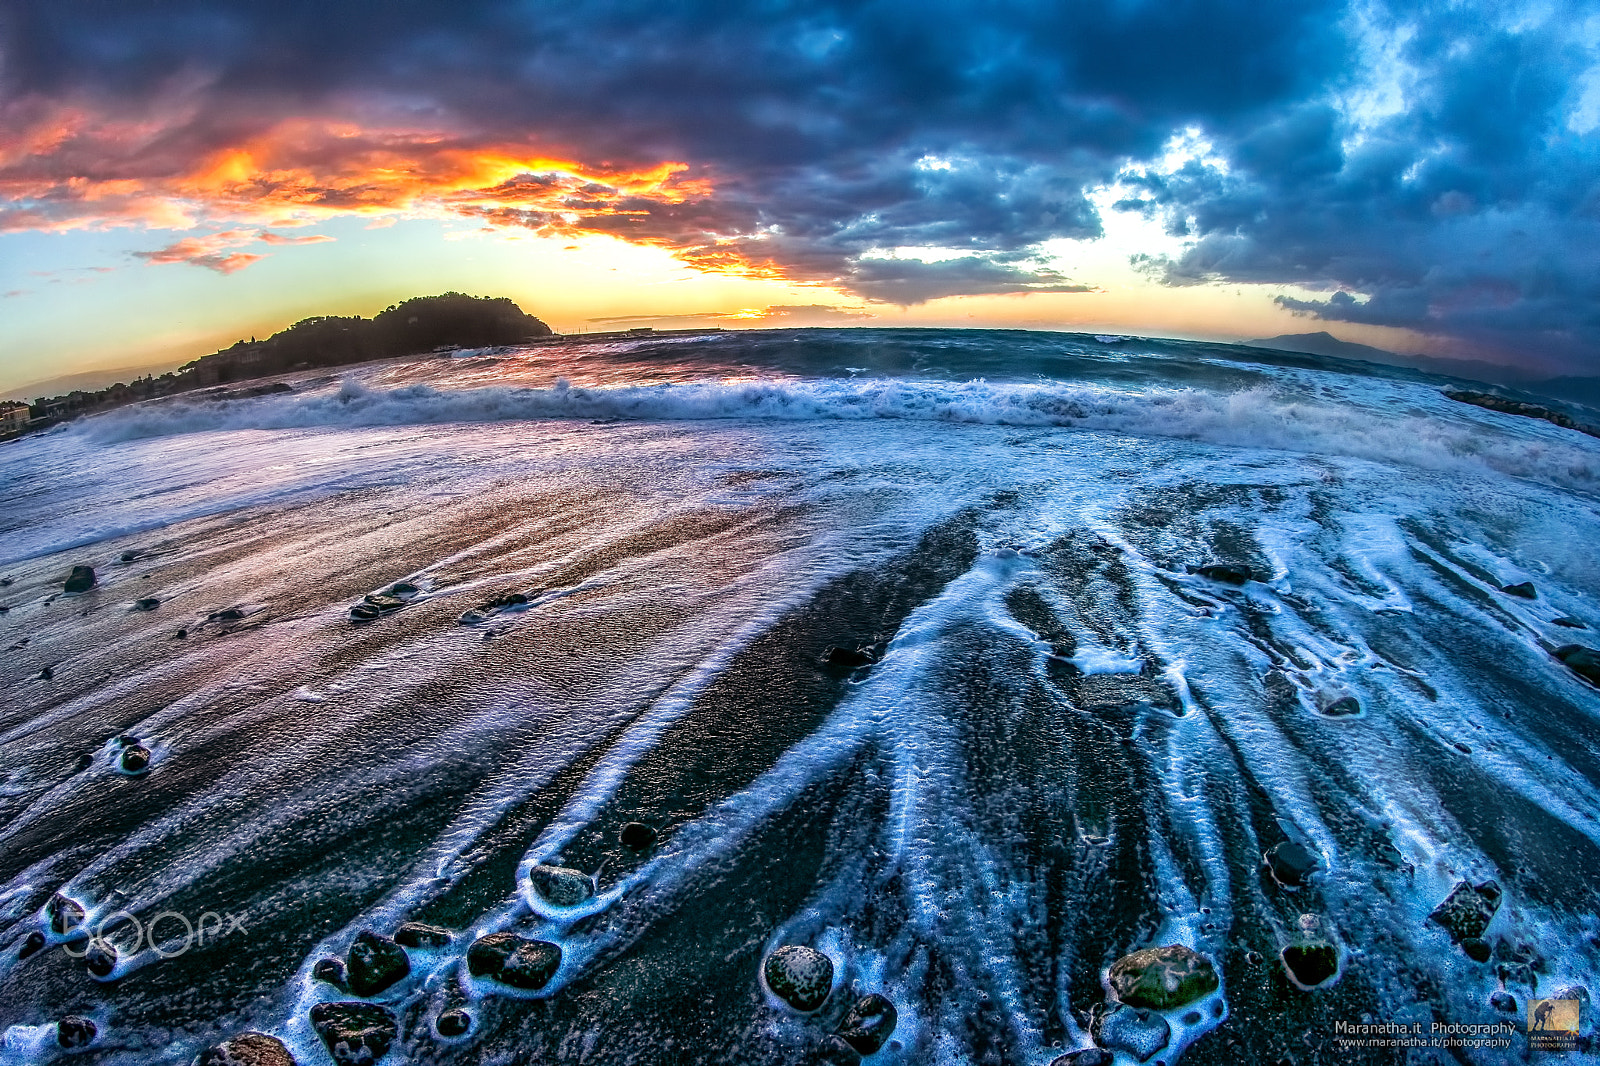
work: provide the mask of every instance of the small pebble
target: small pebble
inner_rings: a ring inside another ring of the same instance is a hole
[[[443,1037],[454,1037],[463,1035],[469,1031],[471,1024],[471,1017],[467,1011],[458,1008],[442,1012],[436,1020],[436,1031]]]

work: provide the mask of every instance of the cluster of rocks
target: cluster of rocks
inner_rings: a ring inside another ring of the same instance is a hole
[[[349,617],[352,622],[367,622],[400,610],[410,605],[420,593],[419,587],[409,582],[402,581],[390,586],[382,591],[366,595],[363,600],[350,608]]]
[[[1593,436],[1600,437],[1600,428],[1580,423],[1567,414],[1545,406],[1472,390],[1448,389],[1441,390],[1444,396],[1456,401],[1503,413],[1547,421],[1560,427],[1574,430]]]
[[[359,999],[315,1004],[310,1011],[311,1024],[337,1066],[371,1066],[387,1055],[398,1036],[398,1022],[392,1009],[365,999],[382,995],[409,977],[412,971],[408,950],[429,951],[447,948],[455,939],[454,932],[439,926],[407,921],[396,928],[391,938],[366,929],[357,934],[344,959],[322,958],[313,968],[313,977]],[[560,967],[562,952],[558,945],[503,932],[478,938],[467,951],[467,967],[473,976],[490,978],[512,988],[535,991],[547,985]],[[195,1061],[195,1066],[294,1066],[295,1060],[285,1044],[268,1034],[246,1031],[205,1050]],[[459,1006],[443,1010],[435,1020],[435,1030],[444,1038],[464,1036],[472,1027],[471,1013]]]
[[[800,1014],[814,1014],[827,1002],[832,992],[834,969],[831,959],[824,953],[803,945],[785,945],[772,952],[764,961],[762,973],[767,988],[790,1008]],[[864,1056],[876,1054],[891,1037],[898,1024],[898,1012],[892,1001],[877,992],[859,996],[848,1009],[833,1032],[823,1038],[818,1053],[820,1061],[841,1066],[856,1066]]]

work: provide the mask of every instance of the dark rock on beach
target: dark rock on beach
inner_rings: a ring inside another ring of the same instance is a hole
[[[133,606],[136,611],[147,612],[156,610],[160,605],[161,600],[152,597],[138,599]]]
[[[47,940],[42,932],[35,930],[26,937],[18,951],[17,957],[19,960],[28,958],[40,951],[46,946]]]
[[[521,593],[510,593],[484,602],[463,614],[459,620],[460,624],[467,625],[479,624],[501,611],[508,608],[524,606],[530,602],[530,597]]]
[[[1544,406],[1470,390],[1445,389],[1442,394],[1450,399],[1494,411],[1547,421],[1560,427],[1574,430],[1593,436],[1600,437],[1600,428],[1583,424],[1563,413]]]
[[[537,990],[544,987],[559,969],[563,953],[558,945],[544,941],[528,939],[506,931],[483,936],[470,947],[467,958],[469,971],[472,975],[492,978],[512,987],[528,990]]]
[[[195,1059],[193,1066],[296,1066],[296,1061],[287,1047],[276,1038],[259,1032],[243,1032],[210,1048]]]
[[[1499,990],[1491,994],[1489,1001],[1491,1007],[1503,1013],[1516,1015],[1518,1008],[1517,1000],[1513,995],[1503,990]]]
[[[61,1047],[67,1049],[85,1047],[95,1039],[98,1029],[94,1021],[80,1016],[71,1015],[61,1018],[57,1025],[56,1043]]]
[[[54,679],[54,667],[50,665],[46,665],[40,672],[38,676],[39,680],[50,681]]]
[[[877,659],[870,648],[850,648],[835,646],[827,649],[823,654],[820,661],[830,672],[847,674],[861,668],[872,665]]]
[[[821,1066],[858,1066],[862,1060],[862,1054],[837,1035],[831,1034],[822,1037],[812,1061]]]
[[[1487,963],[1491,958],[1492,950],[1487,941],[1477,937],[1471,937],[1461,940],[1460,945],[1463,952],[1474,961],[1480,963]]]
[[[346,980],[351,991],[356,995],[365,997],[378,994],[402,980],[410,974],[410,965],[407,955],[396,942],[364,929],[357,936],[349,951],[346,966]]]
[[[1302,845],[1293,841],[1284,841],[1271,848],[1263,857],[1275,881],[1281,886],[1288,889],[1297,889],[1303,885],[1310,874],[1318,868],[1316,857]]]
[[[207,617],[207,622],[228,623],[239,621],[246,617],[246,613],[242,608],[233,607],[210,613]]]
[[[1237,586],[1241,586],[1254,579],[1254,574],[1248,567],[1232,564],[1207,564],[1190,567],[1188,572],[1213,580]]]
[[[108,942],[102,939],[96,939],[91,942],[85,957],[85,964],[89,973],[97,979],[106,979],[112,976],[119,961],[116,949]]]
[[[1581,645],[1573,644],[1560,647],[1553,652],[1554,656],[1574,672],[1592,684],[1600,685],[1600,652]]]
[[[623,826],[619,834],[619,839],[623,846],[635,851],[645,851],[654,846],[657,838],[656,830],[646,824],[638,822],[629,822]]]
[[[51,931],[58,935],[66,935],[77,929],[85,920],[85,909],[77,901],[60,894],[55,894],[46,906],[46,913]]]
[[[471,1016],[465,1009],[455,1008],[440,1013],[435,1022],[435,1028],[439,1035],[447,1038],[460,1036],[466,1034],[471,1028]]]
[[[1219,980],[1210,961],[1185,946],[1175,944],[1135,952],[1121,958],[1110,967],[1109,979],[1110,987],[1118,1000],[1133,1007],[1145,1007],[1163,1010],[1183,1005],[1218,989]]]
[[[151,758],[151,751],[142,745],[136,743],[123,749],[119,757],[119,767],[125,773],[132,775],[139,775],[148,771]]]
[[[417,922],[406,922],[397,927],[394,936],[394,941],[402,946],[415,949],[435,949],[447,946],[454,938],[450,930],[440,927]]]
[[[896,1028],[898,1017],[897,1009],[891,1001],[878,993],[871,993],[857,1000],[844,1017],[837,1030],[837,1035],[862,1055],[871,1055],[879,1050]]]
[[[1355,716],[1361,714],[1361,707],[1359,701],[1356,697],[1347,695],[1331,701],[1321,708],[1321,713],[1325,716],[1334,718]]]
[[[565,907],[576,906],[592,898],[595,892],[595,883],[591,876],[574,869],[539,864],[529,871],[529,880],[534,890],[540,898],[551,905]]]
[[[1529,600],[1537,600],[1537,593],[1534,585],[1530,582],[1523,582],[1504,586],[1499,589],[1501,593]]]
[[[311,974],[314,978],[342,990],[348,990],[348,986],[345,966],[343,962],[337,959],[325,958],[316,963]]]
[[[1146,1061],[1168,1045],[1170,1037],[1170,1027],[1164,1018],[1152,1011],[1113,1003],[1109,1008],[1096,1013],[1091,1023],[1091,1031],[1096,1042],[1104,1048],[1128,1053],[1140,1062]]]
[[[1456,942],[1482,937],[1498,907],[1503,892],[1494,881],[1485,881],[1475,887],[1463,881],[1458,883],[1446,899],[1429,915],[1429,920],[1443,927]]]
[[[832,963],[827,955],[808,947],[796,945],[787,945],[774,951],[765,962],[763,971],[768,989],[797,1011],[808,1013],[819,1008],[830,994],[834,971]]]
[[[1281,949],[1280,956],[1291,977],[1301,987],[1308,990],[1316,988],[1328,982],[1337,975],[1339,960],[1337,947],[1324,941],[1311,941],[1306,943],[1292,944]]]
[[[64,583],[63,590],[68,593],[79,593],[87,591],[97,585],[97,577],[93,567],[85,565],[78,565],[73,567],[70,575]]]
[[[337,1066],[369,1066],[386,1056],[398,1033],[395,1017],[390,1011],[378,1005],[364,1002],[317,1003],[310,1009],[310,1021]]]
[[[1553,618],[1550,623],[1563,628],[1582,629],[1587,629],[1587,625],[1575,617],[1567,616]]]

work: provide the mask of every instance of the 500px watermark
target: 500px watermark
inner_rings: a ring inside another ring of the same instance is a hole
[[[204,947],[209,936],[213,942],[233,933],[248,933],[241,915],[205,912],[192,922],[188,916],[172,911],[163,911],[151,916],[147,924],[129,911],[119,910],[105,915],[91,926],[87,923],[78,928],[89,932],[87,941],[70,941],[60,946],[74,958],[83,958],[97,949],[114,948],[120,955],[137,955],[146,947],[162,958],[172,958],[183,954],[193,947]],[[74,943],[81,943],[81,950],[74,950]]]

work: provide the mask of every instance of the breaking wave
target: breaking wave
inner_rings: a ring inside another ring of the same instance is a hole
[[[1224,392],[1189,387],[1133,389],[1090,384],[947,382],[895,379],[839,379],[586,388],[559,379],[552,388],[443,389],[421,384],[385,390],[348,378],[331,391],[219,402],[164,402],[125,408],[69,429],[102,443],[198,432],[368,427],[556,419],[689,421],[723,419],[765,419],[799,421],[888,419],[1028,427],[1059,427],[1191,440],[1210,444],[1342,456],[1450,472],[1493,472],[1588,491],[1600,484],[1600,445],[1577,439],[1564,430],[1460,410],[1423,387],[1413,388],[1406,412],[1355,404],[1346,398],[1320,399],[1282,383]]]

